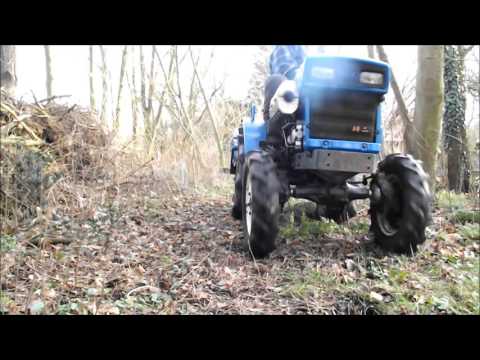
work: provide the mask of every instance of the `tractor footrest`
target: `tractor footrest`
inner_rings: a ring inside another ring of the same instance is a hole
[[[377,160],[376,154],[331,150],[322,150],[307,151],[296,154],[295,157],[294,168],[298,170],[320,170],[346,172],[357,173],[371,173],[375,171]]]

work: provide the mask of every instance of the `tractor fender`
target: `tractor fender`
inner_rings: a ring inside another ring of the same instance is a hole
[[[243,126],[244,138],[244,147],[243,152],[246,154],[253,151],[261,151],[260,142],[265,141],[267,136],[267,128],[266,124],[263,120],[259,121],[252,121],[244,122]]]

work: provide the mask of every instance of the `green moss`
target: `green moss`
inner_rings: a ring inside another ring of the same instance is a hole
[[[455,210],[464,209],[470,202],[466,195],[461,193],[459,194],[443,190],[436,193],[436,198],[438,207],[452,211]]]
[[[358,235],[367,234],[369,230],[370,226],[370,222],[366,220],[363,219],[362,221],[358,221],[347,224],[342,226],[345,232]]]
[[[476,223],[476,224],[480,223],[480,211],[476,211],[456,210],[450,217],[451,221],[455,223],[459,223],[463,224],[468,223]]]
[[[311,296],[317,296],[321,292],[330,292],[339,286],[339,280],[332,275],[325,271],[310,270],[305,271],[302,275],[290,275],[286,277],[287,283],[285,287],[284,294],[290,295],[299,298],[305,298]]]
[[[7,252],[13,250],[16,246],[16,237],[11,235],[0,235],[0,252]]]
[[[480,225],[479,223],[473,224],[469,223],[471,224],[466,224],[459,227],[458,231],[463,238],[467,240],[476,240],[476,241],[480,240]]]

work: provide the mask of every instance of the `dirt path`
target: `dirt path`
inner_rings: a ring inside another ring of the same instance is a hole
[[[320,222],[307,221],[299,227],[289,223],[283,227],[277,248],[268,259],[253,262],[241,245],[241,225],[230,216],[230,203],[227,196],[208,197],[186,196],[174,197],[168,202],[155,201],[155,196],[149,196],[131,205],[117,204],[96,213],[93,218],[82,223],[58,223],[56,237],[54,228],[44,232],[43,237],[48,240],[60,237],[76,239],[69,244],[46,244],[40,249],[32,248],[19,241],[15,249],[3,256],[2,264],[2,311],[8,313],[111,314],[375,314],[387,312],[391,303],[395,303],[394,312],[402,312],[402,308],[394,302],[408,295],[412,285],[429,288],[430,275],[421,274],[425,279],[409,277],[401,272],[428,269],[432,249],[413,258],[384,256],[367,238],[368,221],[363,215],[346,227]],[[393,269],[404,278],[397,285],[391,281]],[[402,283],[407,283],[406,295],[400,292]],[[478,243],[471,250],[478,256]]]

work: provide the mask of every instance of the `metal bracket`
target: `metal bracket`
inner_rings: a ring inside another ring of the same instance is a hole
[[[300,170],[322,170],[346,172],[359,173],[371,173],[375,171],[377,160],[377,154],[352,152],[332,150],[322,150],[318,150],[308,151],[296,154],[295,157],[294,168]]]

